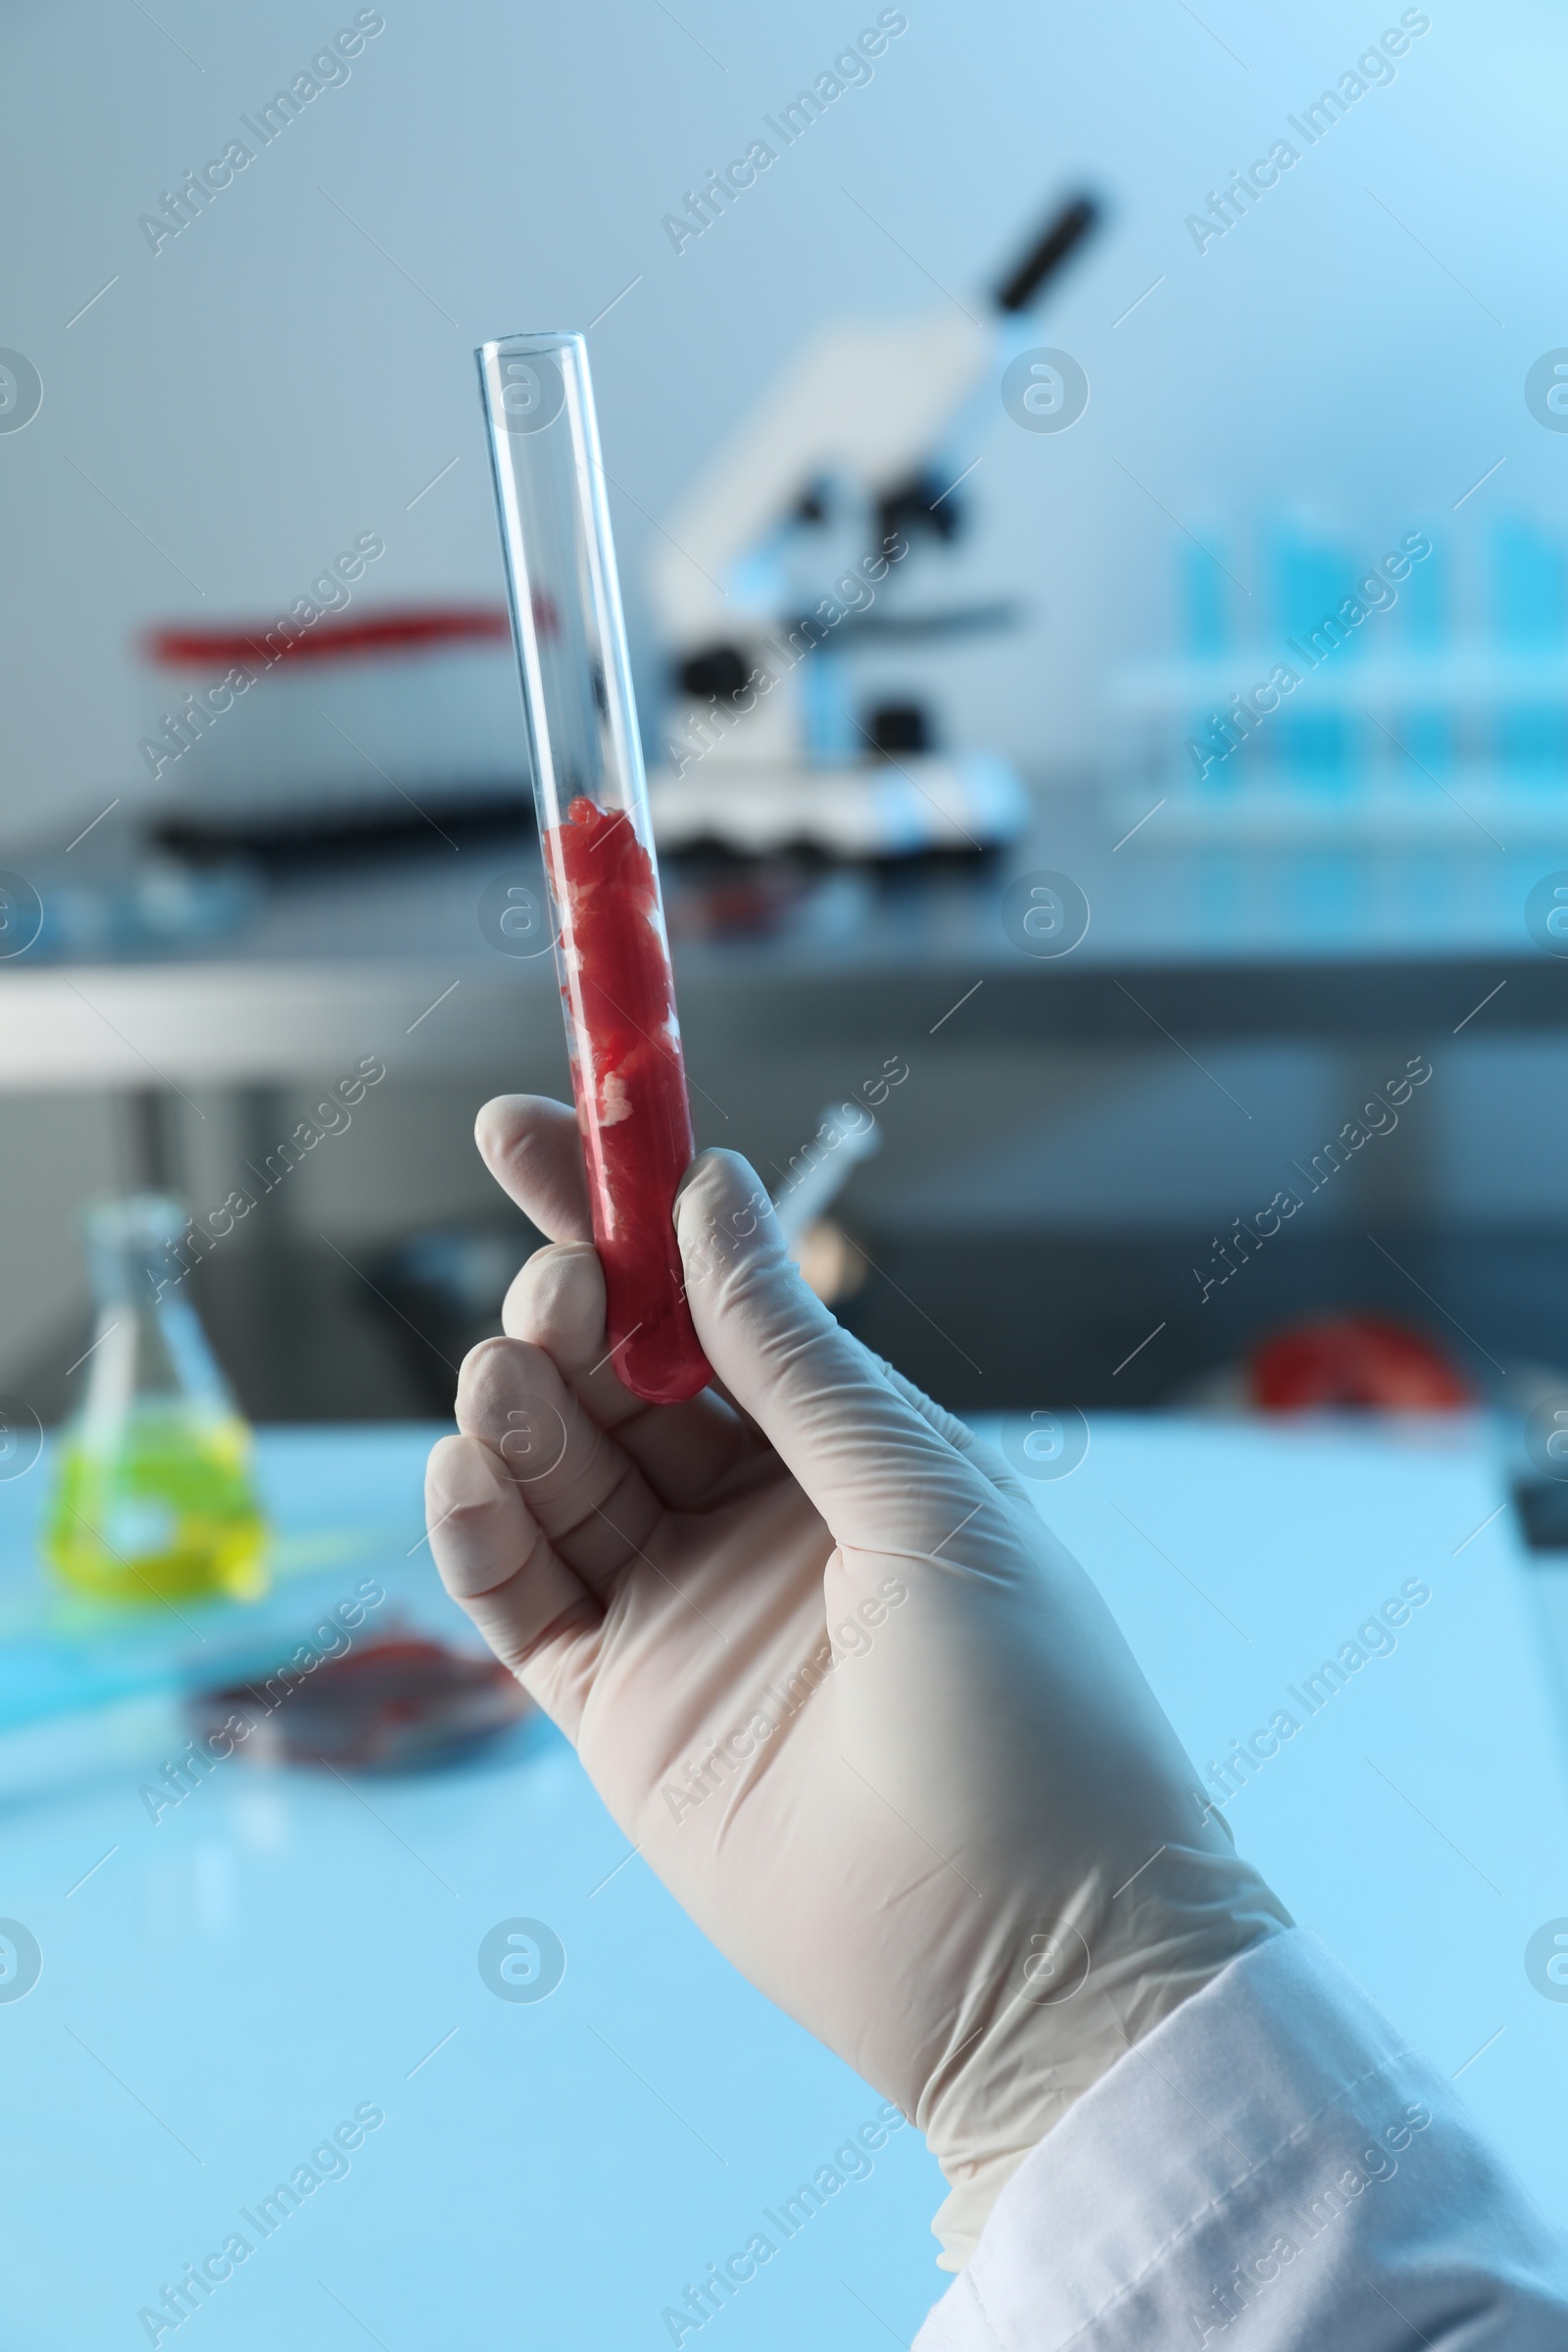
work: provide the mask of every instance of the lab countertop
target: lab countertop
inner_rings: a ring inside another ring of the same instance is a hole
[[[810,1036],[878,1041],[917,1020],[960,1038],[1077,1037],[1147,1041],[1153,1022],[1178,1035],[1363,1034],[1458,1025],[1491,991],[1493,1026],[1555,1025],[1568,1016],[1568,964],[1535,947],[1523,921],[1530,888],[1568,858],[1568,841],[1505,849],[1483,829],[1448,842],[1225,843],[1161,837],[1159,811],[1124,841],[1115,809],[1092,794],[1065,791],[1043,803],[1034,832],[1008,858],[908,872],[824,871],[775,902],[760,926],[726,928],[723,905],[672,860],[666,885],[684,1026],[697,1051]],[[226,930],[112,955],[90,946],[90,921],[45,935],[45,960],[30,954],[0,965],[0,1088],[312,1080],[368,1050],[408,1071],[496,1066],[515,1054],[520,1034],[556,1034],[551,956],[503,954],[480,929],[480,899],[498,876],[538,877],[537,842],[527,836],[390,851],[297,870],[240,898]],[[1088,933],[1059,958],[1024,952],[1008,919],[1008,886],[1040,872],[1066,873],[1089,902]],[[59,858],[37,868],[44,901],[72,881]]]
[[[660,2315],[877,2113],[877,2096],[746,1985],[692,1928],[604,1812],[564,1742],[537,1722],[476,1766],[396,1782],[225,1765],[154,1824],[137,1791],[176,1746],[168,1694],[188,1673],[179,1643],[113,1706],[56,1718],[30,1782],[7,1799],[5,1912],[37,1936],[43,1973],[25,1999],[0,2004],[13,2151],[4,2216],[6,2339],[45,2352],[144,2341],[137,2311],[239,2229],[257,2248],[201,2312],[212,2352],[338,2352],[368,2334],[394,2352],[432,2342],[653,2347],[669,2340]],[[1567,1909],[1568,1791],[1550,1634],[1567,1571],[1529,1566],[1516,1544],[1485,1426],[1287,1430],[1100,1417],[1076,1474],[1033,1489],[1040,1507],[1099,1582],[1201,1773],[1286,1708],[1301,1725],[1227,1805],[1233,1831],[1301,1922],[1316,1927],[1472,2103],[1548,2211],[1568,2221],[1568,2009],[1533,1988],[1522,1961],[1531,1933]],[[722,2325],[735,2352],[907,2340],[941,2285],[927,2230],[942,2184],[912,2132],[902,2132],[739,2292]],[[312,1577],[378,1575],[406,1608],[456,1638],[462,1626],[418,1548],[420,1468],[433,1429],[264,1431],[259,1460],[274,1517],[289,1539],[300,1610],[319,1604]],[[547,1922],[566,1952],[560,1987],[533,2004],[493,1998],[476,1964],[486,1932],[514,1918]],[[386,2121],[264,2241],[240,2219],[364,2105]],[[1411,1578],[1430,1590],[1385,1655],[1370,1655],[1312,1715],[1291,1695]],[[42,1474],[0,1487],[0,1579],[14,1601],[26,1589]]]

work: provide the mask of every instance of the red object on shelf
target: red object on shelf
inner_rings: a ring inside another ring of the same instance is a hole
[[[1424,1333],[1375,1315],[1345,1313],[1317,1317],[1277,1332],[1252,1348],[1246,1368],[1252,1400],[1265,1412],[1350,1409],[1420,1412],[1459,1409],[1474,1402],[1473,1392],[1443,1349]]]
[[[632,1393],[651,1402],[681,1402],[705,1388],[711,1376],[691,1322],[672,1216],[675,1192],[693,1156],[694,1146],[669,960],[659,921],[658,882],[652,859],[628,816],[579,796],[569,803],[566,821],[545,835],[553,888],[562,918],[562,975],[579,1124],[584,1142],[596,1245],[606,1280],[608,1341],[618,1377]]]
[[[511,620],[504,607],[402,610],[355,619],[324,613],[309,624],[292,622],[287,614],[250,629],[166,629],[148,633],[142,650],[154,664],[167,667],[247,665],[255,662],[265,668],[279,661],[328,660],[420,650],[448,644],[511,643]]]

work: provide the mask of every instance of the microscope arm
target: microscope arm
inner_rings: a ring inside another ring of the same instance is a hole
[[[837,324],[818,331],[733,435],[673,513],[652,558],[654,602],[674,646],[692,648],[729,639],[775,617],[764,599],[746,594],[742,566],[793,514],[801,499],[823,477],[844,479],[870,498],[908,479],[930,456],[979,379],[994,348],[996,329],[954,307],[913,319]]]

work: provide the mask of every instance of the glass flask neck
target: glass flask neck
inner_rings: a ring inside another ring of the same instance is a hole
[[[84,1216],[89,1272],[96,1305],[101,1309],[114,1305],[152,1307],[180,1275],[179,1246],[189,1224],[182,1206],[171,1196],[149,1192],[92,1202]]]
[[[234,1408],[194,1308],[181,1287],[187,1267],[179,1250],[189,1222],[181,1205],[170,1196],[147,1193],[93,1203],[85,1216],[88,1260],[97,1312],[82,1416],[88,1428],[114,1426],[138,1407],[175,1407],[225,1416]]]

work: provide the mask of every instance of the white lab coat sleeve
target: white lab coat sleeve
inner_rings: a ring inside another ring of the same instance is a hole
[[[1359,1985],[1311,1934],[1295,1929],[1255,1946],[1124,2054],[1038,2145],[1002,2192],[967,2269],[926,2320],[913,2352],[1564,2352],[1568,2344],[1568,2250],[1533,2208],[1446,2082],[1412,2052]]]

